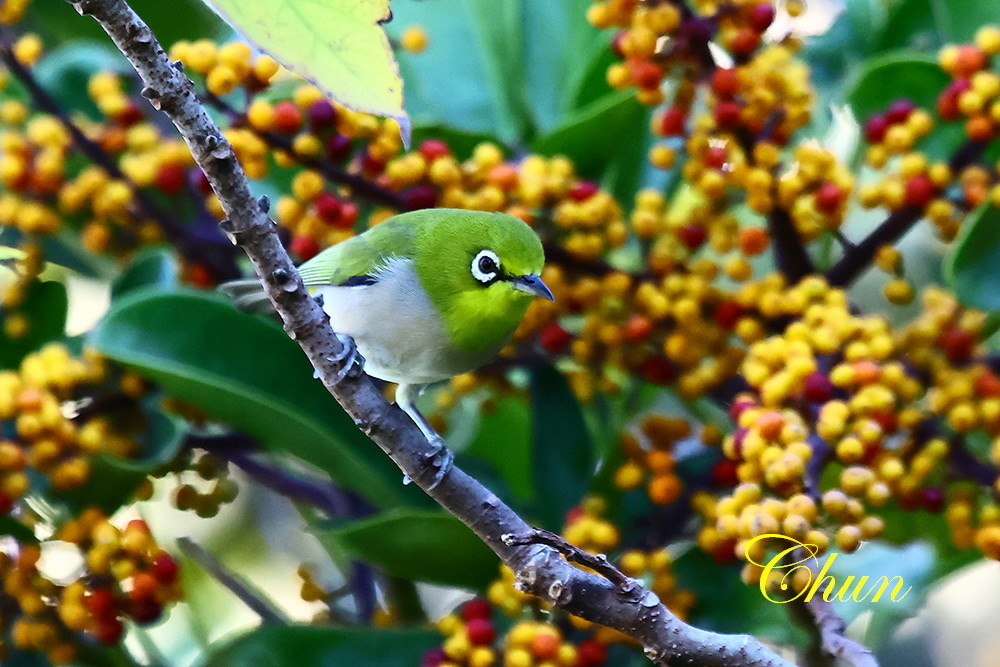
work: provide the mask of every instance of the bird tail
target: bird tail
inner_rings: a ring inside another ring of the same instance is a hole
[[[219,290],[229,296],[237,309],[244,312],[263,314],[273,313],[274,309],[260,282],[258,278],[249,278],[226,282],[218,286]]]

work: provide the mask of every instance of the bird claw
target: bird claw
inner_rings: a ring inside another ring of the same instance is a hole
[[[340,383],[347,377],[356,377],[363,372],[365,360],[358,350],[353,338],[345,334],[335,333],[336,337],[342,343],[342,349],[340,353],[332,357],[328,357],[328,361],[340,364],[336,379],[336,383]]]
[[[439,435],[429,440],[435,448],[432,452],[428,452],[425,456],[437,470],[435,474],[433,482],[428,486],[428,490],[433,490],[438,486],[454,464],[454,454],[447,446],[443,439]]]

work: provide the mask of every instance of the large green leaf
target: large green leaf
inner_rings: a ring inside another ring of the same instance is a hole
[[[317,86],[332,98],[350,108],[397,119],[407,140],[409,133],[409,121],[403,108],[402,81],[386,35],[381,24],[391,16],[388,0],[342,0],[338,2],[325,2],[290,0],[256,0],[249,2],[238,0],[205,0],[215,10],[259,48],[289,69]]]
[[[497,577],[499,559],[470,529],[454,517],[441,511],[400,509],[390,511],[375,517],[353,522],[318,535],[331,550],[341,549],[350,556],[380,567],[389,575],[414,581],[420,581],[480,590]]]
[[[324,470],[340,485],[358,492],[383,508],[404,503],[428,503],[421,492],[403,487],[399,470],[368,441],[317,380],[311,379],[312,369],[302,352],[273,321],[236,312],[222,297],[189,290],[169,294],[148,289],[132,292],[118,300],[92,334],[91,343],[109,357],[127,365],[158,383],[164,390],[202,408],[210,416],[256,438],[267,450],[290,453]]]
[[[533,447],[533,462],[535,497],[534,513],[544,528],[559,530],[563,525],[567,511],[578,504],[586,492],[595,468],[594,446],[586,426],[580,404],[572,392],[563,374],[548,366],[540,366],[532,371],[531,388]]]
[[[171,251],[165,247],[150,247],[140,251],[125,272],[112,283],[111,290],[112,299],[117,299],[126,293],[140,288],[154,286],[165,288],[174,288],[178,283],[178,275],[179,271],[176,259]]]
[[[412,667],[419,664],[424,653],[441,642],[440,634],[430,631],[379,630],[368,628],[353,629],[305,626],[264,626],[256,629],[215,649],[207,661],[205,667],[244,667],[248,665],[266,665],[270,667],[346,667],[353,666]]]
[[[649,109],[637,101],[631,91],[616,91],[597,100],[568,116],[564,123],[550,133],[538,138],[532,145],[534,151],[544,155],[564,155],[573,160],[577,173],[583,177],[599,181],[622,202],[629,202],[641,183],[643,171],[641,167],[649,136]]]
[[[529,407],[524,399],[516,397],[506,397],[498,400],[489,412],[483,410],[477,434],[464,453],[478,458],[490,464],[502,477],[512,492],[519,500],[530,501],[535,493],[532,478],[532,422]]]
[[[0,368],[12,368],[19,365],[23,357],[47,343],[62,337],[64,333],[68,303],[65,287],[60,282],[35,280],[29,284],[22,304],[16,309],[16,313],[25,317],[30,324],[24,336],[17,338],[9,338],[0,327]],[[0,325],[7,314],[0,308]]]
[[[945,262],[945,280],[964,305],[990,312],[1000,310],[1000,273],[997,269],[1000,264],[1000,211],[990,203],[984,203],[969,215],[963,224],[961,232]]]

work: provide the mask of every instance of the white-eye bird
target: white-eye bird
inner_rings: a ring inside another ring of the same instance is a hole
[[[415,407],[415,400],[426,386],[474,369],[492,359],[509,340],[534,297],[554,298],[539,276],[545,263],[542,245],[533,230],[521,220],[505,214],[451,209],[425,209],[398,215],[324,251],[298,267],[305,284],[320,300],[335,332],[351,338],[364,360],[364,370],[373,377],[398,384],[395,403],[411,417],[428,439],[447,452],[440,437]],[[271,306],[256,279],[229,282],[221,288],[232,296],[238,309],[261,311]],[[451,461],[447,453],[434,484],[440,480]]]

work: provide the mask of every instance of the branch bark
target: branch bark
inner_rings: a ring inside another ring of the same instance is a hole
[[[878,667],[878,663],[870,649],[844,636],[846,625],[834,609],[832,604],[818,595],[806,602],[796,600],[792,604],[792,608],[797,614],[802,624],[806,626],[813,638],[813,645],[810,651],[810,664],[819,665],[849,665],[853,667]]]
[[[455,465],[434,486],[436,449],[402,411],[388,404],[367,376],[352,372],[340,377],[345,353],[322,308],[311,298],[278,239],[275,226],[267,214],[266,200],[254,201],[245,175],[230,145],[197,100],[191,81],[172,65],[151,31],[123,0],[70,0],[80,13],[94,16],[145,82],[144,96],[170,117],[207,176],[229,218],[222,229],[248,254],[290,337],[300,344],[325,386],[357,424],[399,467],[402,471],[447,510],[464,522],[513,570],[520,588],[574,615],[621,631],[638,641],[652,660],[660,664],[788,666],[792,665],[748,635],[723,635],[700,630],[681,621],[650,591],[638,584],[628,593],[604,577],[573,567],[553,547],[539,544],[507,544],[505,536],[530,534],[532,528],[499,498]]]

